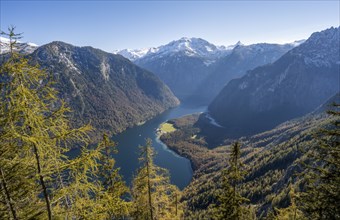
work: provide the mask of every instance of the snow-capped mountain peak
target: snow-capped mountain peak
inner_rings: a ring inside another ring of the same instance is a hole
[[[148,54],[148,53],[152,53],[156,51],[158,49],[154,48],[145,48],[143,49],[129,49],[117,50],[112,53],[117,54],[119,54],[132,61],[133,61],[142,57]]]
[[[155,48],[137,49],[136,50],[126,49],[118,51],[114,51],[115,54],[119,54],[133,61],[143,58],[151,58],[161,56],[170,56],[178,54],[183,54],[187,56],[191,56],[200,57],[206,59],[215,59],[224,55],[228,54],[236,45],[232,45],[227,47],[223,46],[216,46],[203,39],[199,38],[193,38],[183,37],[178,40],[171,41],[170,43]]]
[[[16,47],[15,50],[20,53],[26,54],[30,54],[31,53],[36,49],[38,48],[38,45],[33,43],[24,43],[20,41],[17,41]],[[0,35],[0,54],[8,53],[10,50],[10,41],[8,38],[2,37]]]

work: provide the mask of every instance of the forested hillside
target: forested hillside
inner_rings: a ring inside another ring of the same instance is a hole
[[[250,209],[255,209],[257,217],[263,217],[272,212],[278,214],[277,208],[284,208],[290,206],[292,199],[290,195],[291,187],[296,192],[303,191],[305,178],[301,176],[306,167],[302,164],[308,161],[309,153],[314,149],[313,146],[319,148],[319,143],[315,138],[315,134],[322,128],[328,127],[330,123],[339,120],[339,116],[331,117],[325,113],[324,109],[330,109],[329,104],[333,101],[339,101],[339,94],[329,102],[313,114],[294,120],[286,122],[271,130],[253,136],[240,138],[241,148],[241,160],[244,164],[246,173],[244,179],[240,184],[240,191],[241,195],[250,200],[244,204]],[[184,189],[182,201],[188,208],[186,215],[193,219],[206,219],[213,215],[215,206],[219,204],[218,196],[222,186],[221,172],[229,163],[228,161],[232,140],[228,139],[225,145],[210,149],[198,124],[199,115],[192,115],[169,121],[177,130],[173,132],[161,135],[161,140],[165,142],[169,147],[181,155],[189,158],[194,169],[194,176],[192,181],[189,186]]]
[[[99,131],[104,131],[110,134],[120,132],[130,127],[149,119],[169,108],[173,107],[179,104],[178,100],[172,93],[168,87],[163,83],[153,74],[135,65],[121,56],[110,54],[100,50],[89,47],[77,47],[61,42],[53,42],[49,44],[41,46],[28,56],[32,63],[36,63],[47,70],[56,81],[55,86],[59,92],[59,97],[65,100],[72,109],[71,117],[75,125],[90,123]]]

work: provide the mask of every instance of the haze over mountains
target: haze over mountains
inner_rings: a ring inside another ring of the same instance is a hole
[[[194,93],[192,98],[199,100],[204,103],[210,103],[230,80],[241,77],[247,73],[247,71],[251,70],[256,67],[274,62],[275,61],[288,51],[303,42],[303,40],[290,44],[282,44],[284,45],[262,43],[245,46],[246,45],[239,45],[234,48],[229,55],[221,58],[215,65],[208,77],[199,85]]]
[[[280,123],[293,118],[301,116],[313,110],[339,91],[339,28],[332,28],[319,32],[313,33],[309,39],[299,46],[289,51],[274,63],[262,66],[254,69],[241,78],[233,80],[225,86],[209,107],[210,114],[214,118],[221,124],[226,127],[229,135],[244,135],[251,134],[270,129]]]

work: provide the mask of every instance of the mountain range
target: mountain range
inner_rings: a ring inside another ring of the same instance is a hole
[[[183,52],[189,56],[193,56],[205,58],[210,59],[217,58],[229,53],[235,46],[242,43],[239,42],[235,45],[227,46],[229,47],[221,46],[216,46],[203,39],[199,38],[194,38],[182,37],[181,39],[172,41],[168,44],[157,47],[148,48],[140,49],[128,49],[118,50],[114,51],[114,53],[122,55],[127,58],[133,61],[141,59],[157,59],[160,57],[168,55],[173,55],[179,52]]]
[[[226,46],[216,46],[200,38],[182,38],[159,47],[137,50],[131,50],[127,49],[115,52],[128,58],[136,64],[145,68],[153,72],[161,78],[172,90],[177,97],[182,100],[198,103],[207,104],[212,100],[229,80],[242,76],[249,70],[258,66],[273,62],[286,52],[302,42],[295,42],[291,44],[280,45],[274,44],[257,44],[245,46],[240,41],[234,45]]]
[[[158,75],[170,88],[180,100],[184,100],[192,95],[198,85],[209,75],[211,66],[214,63],[221,57],[225,56],[231,52],[232,47],[218,47],[200,38],[182,38],[159,47],[149,49],[147,53],[137,59],[133,60],[134,63]]]

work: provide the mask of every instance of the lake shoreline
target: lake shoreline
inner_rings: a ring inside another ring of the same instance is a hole
[[[138,158],[139,156],[139,146],[144,146],[147,138],[151,139],[153,143],[152,145],[156,151],[156,155],[154,160],[156,165],[168,169],[171,176],[171,182],[176,185],[181,189],[183,189],[192,181],[193,169],[190,159],[184,156],[180,155],[178,151],[176,151],[168,146],[160,139],[160,135],[157,132],[162,123],[169,121],[169,120],[181,117],[198,112],[206,111],[206,106],[189,106],[181,104],[178,107],[172,108],[153,118],[147,121],[143,124],[139,126],[135,126],[127,129],[123,132],[112,137],[112,140],[117,143],[118,154],[114,155],[117,167],[121,167],[120,172],[123,176],[123,179],[129,184],[130,184],[136,171],[140,165]]]

